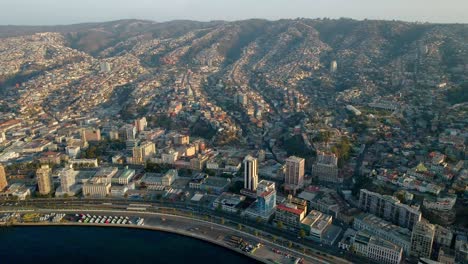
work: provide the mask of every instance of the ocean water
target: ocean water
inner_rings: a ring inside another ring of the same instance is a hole
[[[55,263],[72,264],[78,263],[89,264],[105,264],[109,263],[118,264],[122,263],[131,264],[149,263],[174,264],[184,263],[243,264],[258,263],[252,259],[219,246],[195,239],[174,234],[154,231],[123,228],[89,227],[64,227],[51,226],[47,227],[13,227],[0,229],[0,264],[21,264],[25,263],[38,264],[46,263],[51,264]]]

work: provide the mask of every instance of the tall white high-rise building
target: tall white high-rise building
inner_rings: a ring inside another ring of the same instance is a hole
[[[249,155],[247,155],[244,160],[244,188],[250,190],[254,191],[257,189],[258,181],[258,163],[257,159]]]
[[[71,187],[75,184],[76,180],[76,173],[73,168],[71,164],[69,167],[64,169],[60,174],[61,188],[63,193],[67,193],[71,192]]]
[[[335,71],[336,73],[338,65],[337,62],[335,60],[333,60],[330,65],[330,72],[334,73]]]

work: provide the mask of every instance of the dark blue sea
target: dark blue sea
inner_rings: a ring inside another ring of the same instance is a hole
[[[217,264],[252,264],[257,262],[251,259],[219,246],[202,241],[174,234],[154,231],[119,228],[91,227],[61,227],[52,226],[48,227],[16,227],[0,229],[0,264],[47,263],[47,264],[60,263],[73,264],[77,263],[86,264],[105,264],[109,263],[116,264],[124,263],[129,264],[151,263],[172,264],[192,263]]]

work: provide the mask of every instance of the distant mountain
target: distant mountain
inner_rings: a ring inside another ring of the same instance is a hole
[[[63,36],[63,45],[97,58],[104,58],[128,54],[137,57],[144,67],[153,68],[168,64],[183,67],[210,65],[220,67],[217,76],[232,81],[233,85],[253,85],[265,87],[289,87],[309,96],[318,89],[337,93],[354,88],[360,88],[364,95],[395,93],[412,83],[419,87],[434,87],[440,83],[448,82],[457,85],[468,81],[468,24],[427,24],[389,21],[338,19],[302,19],[273,21],[253,19],[233,22],[217,21],[210,22],[176,21],[160,23],[141,20],[124,20],[101,23],[91,23],[61,26],[0,26],[0,42],[11,37],[29,35],[40,32],[57,32]],[[329,70],[332,60],[337,62],[336,73]]]

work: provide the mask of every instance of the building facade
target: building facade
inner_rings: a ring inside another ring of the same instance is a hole
[[[100,178],[93,178],[92,180],[83,184],[83,194],[84,196],[95,197],[105,197],[109,195],[110,194],[111,184],[110,182],[107,182]]]
[[[133,147],[133,163],[136,164],[143,164],[153,156],[156,152],[155,144],[151,142],[144,142],[137,146]]]
[[[137,132],[141,132],[145,130],[147,126],[147,121],[146,117],[141,117],[143,118],[137,119],[135,121],[135,125]]]
[[[77,172],[73,169],[72,165],[69,165],[69,167],[62,170],[59,175],[60,177],[60,188],[62,193],[71,193],[72,191],[72,187],[75,185]]]
[[[262,214],[267,214],[271,212],[275,209],[276,205],[276,194],[275,183],[270,181],[269,181],[264,180],[260,181],[257,187],[257,210]]]
[[[4,169],[3,165],[0,164],[0,191],[4,190],[7,186],[8,185],[6,177],[5,169]]]
[[[53,184],[51,176],[51,168],[49,168],[49,165],[44,164],[39,168],[37,169],[36,174],[39,192],[42,195],[46,195],[52,192],[53,188]]]
[[[287,159],[286,158],[285,175],[285,190],[290,191],[297,192],[295,191],[304,187],[304,173],[305,159],[293,156],[292,156]]]
[[[312,175],[317,178],[320,182],[337,183],[341,183],[342,179],[339,176],[338,164],[338,160],[337,156],[333,153],[329,154],[322,152],[318,152],[317,161],[312,167]]]
[[[275,221],[276,223],[280,222],[284,224],[286,226],[292,229],[297,230],[301,228],[301,223],[305,216],[305,210],[301,209],[300,209],[295,205],[288,203],[284,204],[280,204],[276,206]]]
[[[245,157],[244,162],[244,189],[254,191],[257,189],[258,181],[258,163],[257,159],[249,155]]]
[[[419,207],[415,207],[400,203],[400,201],[395,197],[372,192],[365,189],[361,189],[360,193],[359,202],[359,208],[364,211],[371,213],[379,217],[405,228],[412,229],[415,224],[421,220],[422,215],[419,209]]]
[[[380,238],[373,236],[368,233],[364,231],[358,231],[353,239],[352,248],[355,254],[361,255],[383,264],[397,264],[401,263],[403,256],[403,252],[402,248],[390,242]]]
[[[431,256],[435,233],[435,226],[426,221],[420,221],[415,224],[412,232],[411,245],[411,249],[410,251],[411,255],[420,258],[430,258]]]

